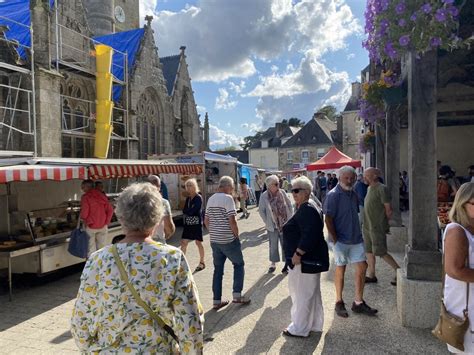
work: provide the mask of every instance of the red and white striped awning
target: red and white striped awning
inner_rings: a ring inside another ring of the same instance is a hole
[[[121,178],[125,178],[150,175],[151,174],[168,174],[172,173],[179,174],[202,174],[202,166],[198,164],[147,164],[145,165],[93,165],[88,167],[89,177],[93,179]]]
[[[82,166],[57,166],[35,165],[15,165],[13,166],[8,166],[0,167],[0,184],[18,181],[25,182],[48,180],[59,181],[63,181],[77,179],[86,179],[86,167]]]

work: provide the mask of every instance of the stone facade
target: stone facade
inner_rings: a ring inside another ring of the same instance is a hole
[[[279,169],[285,171],[289,171],[294,169],[303,168],[308,164],[314,162],[324,156],[333,144],[314,144],[316,145],[311,145],[288,147],[283,147],[279,149]],[[289,153],[292,159],[289,161]]]
[[[137,28],[139,11],[138,0],[129,1],[119,0],[108,2],[105,7],[102,1],[77,0],[58,2],[57,14],[49,6],[49,0],[32,1],[32,11],[36,69],[34,79],[36,90],[37,153],[41,156],[72,157],[93,157],[95,126],[95,104],[96,94],[94,45],[88,38],[100,34],[110,34],[110,23],[114,27],[117,22],[113,10],[119,5],[125,12],[125,20],[118,28],[126,30]],[[201,127],[189,75],[183,48],[179,57],[180,64],[175,73],[175,89],[171,95],[168,91],[151,25],[152,17],[148,17],[141,42],[128,78],[128,93],[124,89],[122,97],[115,105],[113,116],[114,133],[110,143],[109,158],[125,158],[146,159],[148,155],[197,151],[208,147],[206,127]],[[0,149],[34,151],[33,136],[18,133],[3,126],[0,130],[2,141]],[[32,90],[31,75],[25,74],[0,72],[0,83]],[[33,111],[26,94],[18,98],[16,108]],[[16,124],[17,129],[29,126],[26,113]],[[20,61],[15,56],[6,55],[1,58],[17,65]],[[3,90],[0,94],[0,104],[4,105],[9,95]]]
[[[352,94],[350,99],[341,115],[342,126],[341,128],[342,132],[341,136],[342,140],[342,152],[354,159],[361,160],[361,154],[359,151],[359,143],[361,138],[364,133],[365,128],[363,120],[361,120],[358,114],[358,105],[357,103],[360,97],[360,87],[361,83],[352,83]]]

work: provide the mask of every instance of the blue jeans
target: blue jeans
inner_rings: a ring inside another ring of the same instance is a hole
[[[233,242],[225,244],[211,243],[213,255],[214,270],[212,287],[214,304],[218,304],[221,302],[222,292],[222,283],[224,271],[224,265],[227,258],[231,261],[234,267],[233,288],[233,299],[241,297],[241,293],[243,288],[244,276],[244,263],[240,240],[236,238]]]

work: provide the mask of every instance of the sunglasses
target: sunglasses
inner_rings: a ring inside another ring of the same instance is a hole
[[[298,194],[299,192],[305,190],[300,188],[299,188],[295,188],[290,191],[293,193]]]

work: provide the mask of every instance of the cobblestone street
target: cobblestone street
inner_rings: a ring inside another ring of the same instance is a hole
[[[280,336],[282,331],[289,323],[291,301],[288,294],[286,277],[279,273],[280,267],[275,274],[267,274],[268,262],[268,243],[257,209],[251,209],[250,219],[239,221],[246,271],[244,291],[253,299],[249,306],[231,305],[217,312],[210,310],[212,303],[211,283],[213,270],[209,244],[205,242],[207,268],[195,275],[202,303],[206,311],[205,336],[205,354],[225,354],[229,353],[244,354],[271,353],[296,354],[322,353],[327,354],[378,354],[382,353],[397,354],[446,354],[445,347],[430,335],[429,331],[402,327],[398,319],[396,307],[396,289],[390,285],[391,273],[385,264],[378,264],[379,284],[367,286],[365,298],[370,305],[379,309],[379,317],[371,318],[351,314],[348,319],[334,318],[333,305],[334,293],[332,269],[321,277],[321,285],[325,314],[324,332],[320,334],[313,333],[308,339],[293,339]],[[78,352],[69,330],[69,319],[79,284],[80,273],[77,272],[49,282],[35,286],[14,289],[14,299],[10,303],[6,294],[0,297],[4,306],[0,312],[0,354],[72,354]],[[232,269],[231,264],[227,262],[224,284],[224,298],[231,299]],[[351,303],[354,290],[353,275],[350,271],[346,278],[345,298],[347,305]],[[192,270],[198,264],[197,248],[191,244],[188,249],[188,259]],[[171,243],[177,246],[181,232],[179,228]]]

